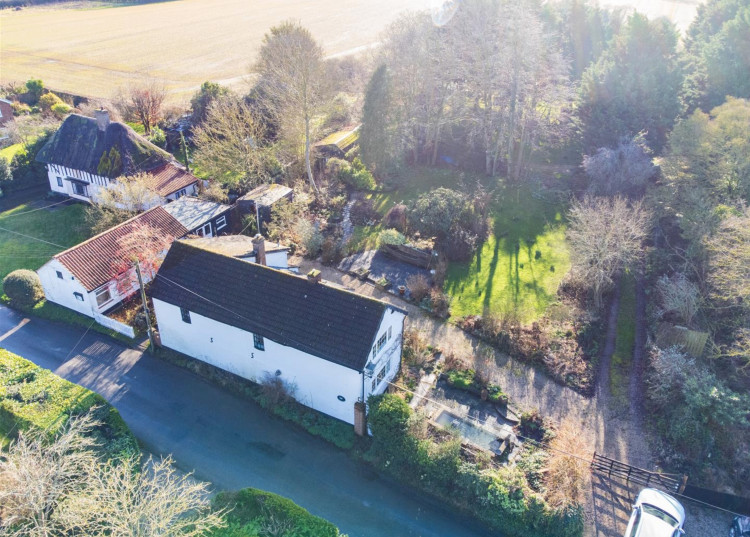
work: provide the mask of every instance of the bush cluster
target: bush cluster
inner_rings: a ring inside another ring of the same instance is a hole
[[[483,389],[487,389],[487,399],[493,403],[507,404],[509,399],[507,394],[503,393],[500,387],[494,384],[484,384],[473,369],[451,369],[444,372],[445,378],[450,386],[467,391],[476,395],[481,395]]]
[[[3,280],[3,291],[10,300],[12,304],[22,307],[31,307],[44,298],[44,291],[39,276],[33,271],[26,269],[18,269],[8,274]]]
[[[287,498],[268,492],[251,488],[247,488],[236,492],[221,492],[213,499],[212,506],[215,510],[227,509],[226,527],[214,530],[210,533],[210,537],[255,537],[261,535],[275,535],[286,537],[339,537],[340,533],[337,527],[322,518],[313,515]]]
[[[420,488],[459,509],[469,512],[494,530],[508,536],[569,537],[580,536],[583,532],[583,512],[580,506],[557,510],[551,508],[529,487],[522,470],[513,466],[494,471],[482,470],[475,464],[463,462],[460,457],[460,447],[449,442],[446,447],[414,437],[410,432],[412,412],[407,403],[395,395],[387,394],[369,398],[369,421],[373,435],[373,443],[369,455],[381,469],[401,481]]]
[[[356,190],[370,190],[374,189],[376,185],[372,173],[364,166],[359,158],[354,158],[351,164],[343,159],[337,159],[333,158],[328,161],[327,165],[329,175],[334,176],[345,185]]]
[[[406,243],[406,239],[403,234],[394,229],[387,229],[380,232],[377,241],[378,247],[381,251],[388,245],[403,245]]]

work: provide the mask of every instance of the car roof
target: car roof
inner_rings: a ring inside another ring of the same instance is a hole
[[[641,516],[641,521],[638,530],[637,537],[672,537],[676,529],[661,519],[646,512],[643,512]]]
[[[644,504],[648,504],[657,508],[663,511],[676,519],[681,527],[685,519],[685,511],[681,504],[673,497],[659,490],[650,488],[646,488],[640,492],[636,501],[636,505]]]

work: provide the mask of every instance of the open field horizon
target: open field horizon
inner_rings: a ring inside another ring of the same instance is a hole
[[[32,77],[41,78],[50,89],[89,97],[112,98],[118,89],[142,78],[154,78],[165,85],[171,103],[186,103],[203,81],[210,80],[234,87],[242,87],[265,34],[270,27],[290,18],[298,20],[318,39],[329,57],[359,52],[377,43],[378,34],[403,11],[425,9],[435,5],[438,0],[382,0],[378,1],[286,0],[224,0],[220,3],[209,0],[174,0],[167,2],[114,7],[48,6],[0,11],[0,82],[23,81]],[[651,16],[668,16],[684,31],[702,0],[600,0],[600,4],[607,7],[631,6]]]

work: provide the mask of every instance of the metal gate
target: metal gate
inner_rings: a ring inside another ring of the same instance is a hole
[[[624,479],[629,485],[630,482],[647,486],[664,489],[666,491],[681,494],[684,492],[688,477],[687,475],[671,474],[660,473],[642,469],[610,458],[599,454],[595,452],[591,464],[592,473],[605,476],[609,478],[617,477],[616,478]]]

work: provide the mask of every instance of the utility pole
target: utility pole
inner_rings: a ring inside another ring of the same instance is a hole
[[[155,342],[154,338],[153,331],[151,324],[149,311],[147,303],[147,299],[143,282],[139,261],[136,261],[135,266],[140,289],[144,312],[146,317],[147,327],[147,331],[149,339],[151,352],[153,353],[155,349]]]
[[[188,172],[190,172],[190,168],[188,150],[185,139],[184,134],[182,130],[180,130],[180,136],[181,144],[185,160],[185,165]]]

